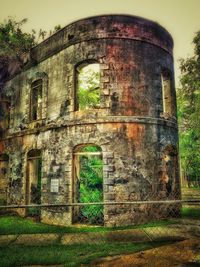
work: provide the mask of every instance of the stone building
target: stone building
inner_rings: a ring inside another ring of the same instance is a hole
[[[102,160],[102,201],[109,202],[126,202],[142,200],[163,200],[180,198],[180,186],[178,164],[178,138],[173,60],[173,40],[169,33],[159,24],[139,17],[123,15],[105,15],[83,19],[72,23],[31,49],[29,57],[22,70],[6,82],[5,89],[9,105],[2,102],[1,110],[9,112],[9,116],[1,120],[0,164],[1,172],[0,188],[1,200],[8,204],[30,204],[34,203],[51,204],[63,204],[80,202],[80,169],[80,159],[81,155],[97,157]],[[103,210],[103,220],[105,225],[124,225],[136,223],[142,218],[146,221],[150,218],[158,218],[167,212],[167,206],[158,205],[156,206],[143,204],[136,206],[112,206],[106,205]],[[42,209],[41,216],[41,221],[59,224],[68,225],[79,221],[79,210],[76,206],[63,209]],[[95,67],[95,89],[90,91],[80,77],[88,67]],[[82,104],[83,100],[80,91],[80,82],[87,95],[87,104]],[[87,152],[87,147],[96,148],[93,152]],[[95,104],[92,99],[95,94]]]

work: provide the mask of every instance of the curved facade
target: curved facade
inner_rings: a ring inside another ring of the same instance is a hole
[[[27,170],[37,165],[41,167],[41,203],[62,204],[76,202],[76,183],[74,175],[74,152],[78,146],[93,144],[101,148],[103,167],[103,202],[121,202],[176,199],[180,199],[180,186],[178,166],[178,137],[174,80],[173,55],[172,56],[173,41],[169,33],[162,27],[156,23],[139,17],[120,15],[106,15],[83,19],[68,25],[32,49],[22,72],[17,75],[7,82],[6,87],[10,91],[15,93],[11,95],[10,127],[6,131],[1,146],[1,153],[9,155],[9,179],[7,191],[7,203],[25,204],[31,197],[31,184],[34,184],[34,177],[28,178]],[[129,207],[104,206],[104,225],[126,225],[138,222],[142,215],[145,222],[151,218],[158,218],[165,213],[163,206],[138,205]],[[81,66],[86,66],[92,64],[98,64],[100,69],[99,76],[98,103],[80,109],[77,81]],[[74,222],[74,209],[70,208],[66,211],[43,211],[41,217],[47,222],[54,218],[54,223],[61,224],[70,224]],[[32,162],[28,155],[35,150],[40,151],[33,157],[39,158],[37,162]]]

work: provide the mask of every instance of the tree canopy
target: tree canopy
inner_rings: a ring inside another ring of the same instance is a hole
[[[180,129],[179,128],[180,140],[181,163],[184,174],[188,181],[189,185],[191,185],[199,187],[200,185],[200,31],[196,33],[196,34],[193,40],[194,48],[194,55],[188,58],[180,60],[181,78],[181,87],[177,90],[178,108],[178,113]]]
[[[8,20],[3,23],[0,24],[0,56],[7,56],[15,58],[20,59],[20,55],[25,52],[28,52],[30,48],[36,44],[35,37],[35,31],[32,31],[32,33],[26,33],[22,31],[22,26],[27,22],[27,18],[20,21],[15,21],[14,19],[10,18]]]

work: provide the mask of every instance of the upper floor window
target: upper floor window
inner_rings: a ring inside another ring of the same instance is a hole
[[[162,87],[163,105],[163,112],[168,114],[169,115],[173,115],[173,109],[172,92],[172,80],[171,73],[166,69],[165,68],[162,72]]]
[[[99,108],[100,104],[100,67],[98,63],[85,63],[78,65],[76,68],[76,88],[75,93],[76,91],[75,102],[75,110],[83,110],[94,109]]]
[[[30,120],[32,121],[42,119],[42,90],[43,84],[42,79],[39,79],[35,81],[31,84],[31,88],[30,105]]]

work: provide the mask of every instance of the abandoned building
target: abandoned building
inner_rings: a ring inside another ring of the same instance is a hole
[[[22,70],[7,81],[4,88],[6,101],[1,101],[1,110],[9,116],[1,117],[0,168],[0,192],[1,204],[60,204],[86,202],[127,202],[143,200],[172,200],[180,198],[180,187],[178,163],[178,135],[173,60],[173,40],[169,33],[159,24],[139,17],[124,15],[104,15],[79,20],[65,27],[31,49],[29,57]],[[166,214],[167,205],[124,205],[106,205],[101,208],[102,216],[100,220],[106,225],[126,225],[136,223],[142,218],[146,221],[150,218],[158,218]],[[80,221],[80,207],[41,209],[41,221],[66,226]],[[91,176],[88,188],[84,188],[84,174],[90,166],[90,174],[98,175],[94,183]],[[95,198],[87,198],[87,194]],[[90,192],[97,192],[96,196]],[[85,189],[86,195],[82,194]]]

